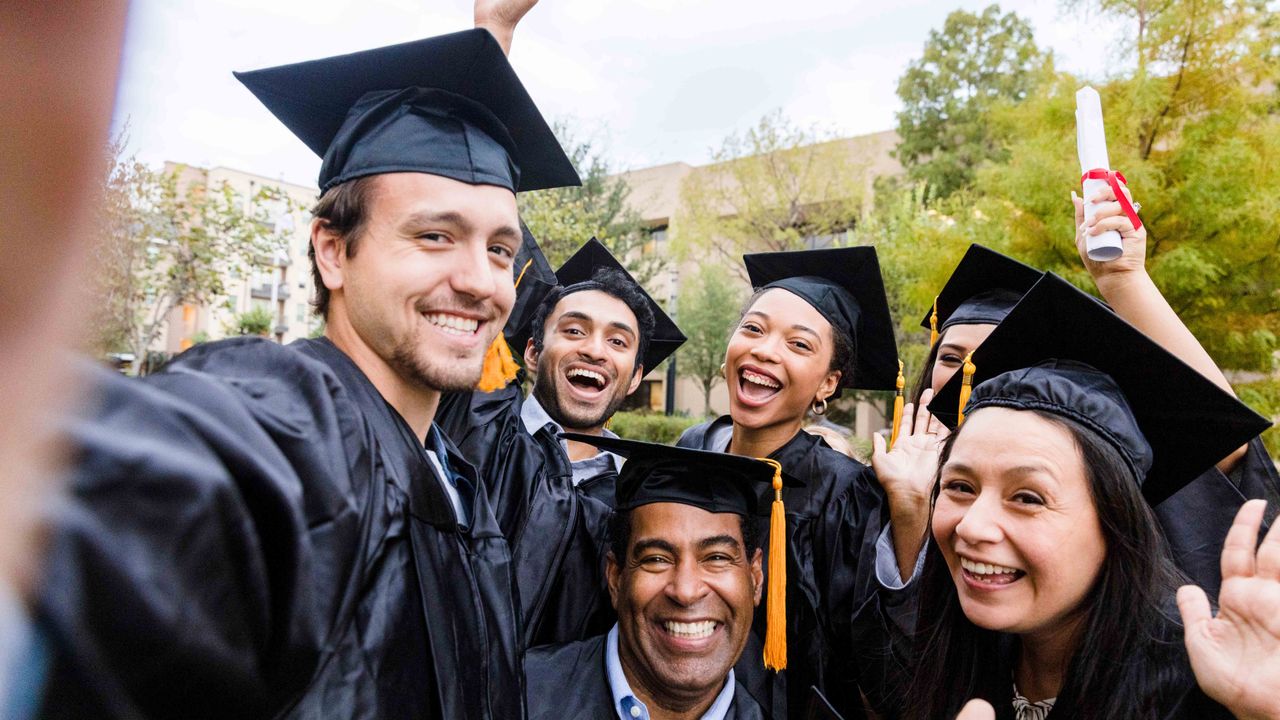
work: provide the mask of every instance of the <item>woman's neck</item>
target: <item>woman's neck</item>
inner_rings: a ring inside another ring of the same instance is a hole
[[[732,437],[727,452],[737,455],[761,458],[769,456],[790,441],[801,428],[801,418],[791,422],[781,423],[761,428],[746,428],[734,422]]]
[[[1035,702],[1058,697],[1065,682],[1070,661],[1078,645],[1079,634],[1084,618],[1076,617],[1049,631],[1022,635],[1019,657],[1014,671],[1016,684],[1021,695],[1030,701]]]

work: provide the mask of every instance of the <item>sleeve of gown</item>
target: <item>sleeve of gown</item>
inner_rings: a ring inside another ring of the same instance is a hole
[[[94,377],[100,409],[68,428],[75,456],[65,500],[55,512],[38,612],[60,648],[46,698],[48,716],[129,717],[128,707],[146,717],[245,717],[270,714],[306,685],[359,557],[359,503],[370,465],[361,446],[360,415],[344,401],[335,379],[278,346],[234,354],[235,361],[200,352],[144,382],[101,372]],[[244,363],[303,364],[290,372],[252,373]]]

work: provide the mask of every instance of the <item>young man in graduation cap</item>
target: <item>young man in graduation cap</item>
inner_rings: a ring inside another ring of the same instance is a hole
[[[524,237],[530,255],[520,280],[518,305],[504,333],[512,346],[523,351],[526,367],[536,371],[532,394],[524,399],[514,383],[488,392],[447,394],[440,413],[440,424],[479,470],[503,531],[513,540],[529,642],[533,644],[583,638],[612,622],[601,575],[604,527],[614,500],[614,487],[621,459],[592,445],[560,439],[562,430],[616,438],[605,426],[628,395],[637,389],[644,374],[668,357],[685,339],[673,322],[601,243],[592,238],[545,282],[541,268],[546,265],[531,235]]]
[[[746,646],[755,609],[764,589],[763,557],[753,519],[761,493],[779,497],[784,478],[777,464],[746,457],[586,435],[569,435],[565,437],[628,457],[617,484],[617,513],[613,519],[607,570],[609,592],[619,621],[605,634],[580,641],[535,648],[526,657],[530,714],[532,718],[594,720],[611,717],[627,720],[682,717],[743,720],[766,717],[759,706],[736,679],[733,667]],[[771,556],[781,557],[781,549],[770,547]]]
[[[99,410],[71,428],[78,463],[70,479],[71,501],[57,519],[39,613],[58,647],[44,708],[54,716],[165,717],[522,718],[521,623],[509,549],[472,468],[432,423],[440,393],[475,385],[489,344],[506,320],[514,297],[513,262],[521,243],[515,192],[578,183],[577,175],[489,31],[478,29],[380,49],[240,74],[240,79],[323,160],[311,239],[320,310],[326,318],[326,337],[282,346],[252,338],[200,345],[143,382],[98,375]]]

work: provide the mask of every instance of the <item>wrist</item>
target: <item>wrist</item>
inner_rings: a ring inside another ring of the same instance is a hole
[[[1127,269],[1118,269],[1095,277],[1094,281],[1103,299],[1110,303],[1114,304],[1114,299],[1120,297],[1136,289],[1150,286],[1152,282],[1144,266]]]

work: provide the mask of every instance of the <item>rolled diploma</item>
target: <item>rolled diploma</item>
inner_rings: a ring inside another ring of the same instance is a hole
[[[1110,169],[1099,94],[1091,87],[1085,86],[1076,93],[1077,148],[1082,174],[1094,169]],[[1120,257],[1122,253],[1122,239],[1117,231],[1108,231],[1095,236],[1086,236],[1087,257],[1095,261],[1109,261]],[[1103,179],[1088,179],[1083,182],[1084,215],[1086,224],[1092,220],[1095,206],[1088,200],[1109,184]]]

